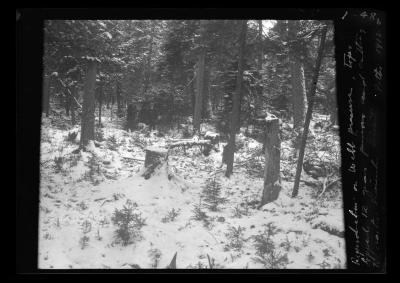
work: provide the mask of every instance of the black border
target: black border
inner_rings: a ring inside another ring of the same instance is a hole
[[[17,135],[17,146],[16,157],[17,163],[16,186],[16,273],[28,275],[67,274],[105,273],[118,274],[155,274],[184,273],[197,274],[210,273],[210,270],[111,270],[90,270],[86,269],[78,270],[37,270],[38,225],[39,155],[41,108],[41,101],[38,95],[41,91],[43,22],[44,19],[133,19],[196,19],[200,18],[215,19],[229,18],[234,19],[244,18],[259,19],[301,19],[334,20],[335,26],[335,42],[337,66],[337,79],[338,93],[343,92],[345,87],[350,84],[344,74],[345,72],[341,63],[346,46],[351,41],[357,29],[363,24],[354,20],[349,23],[350,16],[363,10],[376,12],[385,17],[386,11],[371,9],[351,9],[343,8],[321,9],[234,8],[92,8],[55,9],[48,8],[38,9],[18,9],[16,27],[16,57],[17,77],[16,84],[17,92],[16,101]],[[383,232],[382,262],[386,257],[386,123],[386,117],[383,113],[379,118],[379,145],[377,154],[381,161],[382,166],[379,174],[380,204]],[[386,266],[384,263],[380,269],[374,269],[356,268],[350,264],[346,270],[214,270],[211,273],[257,274],[290,274],[309,273],[316,274],[357,273],[386,273]],[[347,103],[343,97],[338,96],[339,114],[342,141],[347,137],[343,129],[347,127],[345,121],[348,114],[345,110]],[[344,204],[345,210],[352,206],[352,191],[344,189]],[[385,114],[386,106],[385,91],[382,99],[376,104]],[[349,233],[346,229],[346,246],[350,248]],[[347,188],[345,172],[343,172],[343,187]],[[342,159],[342,165],[346,166],[347,159]],[[345,221],[346,227],[350,218],[346,216]],[[346,153],[342,143],[342,156]],[[384,47],[387,51],[387,42]],[[384,37],[386,42],[386,33]]]

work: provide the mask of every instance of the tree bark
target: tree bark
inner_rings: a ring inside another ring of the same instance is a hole
[[[99,106],[99,115],[98,126],[101,127],[102,110],[103,103],[104,97],[103,86],[103,82],[100,82],[100,84],[98,88],[98,96],[97,98]]]
[[[195,133],[199,134],[200,132],[200,126],[202,118],[202,111],[204,91],[204,75],[205,53],[205,49],[202,45],[200,48],[199,60],[198,58],[196,77],[196,85],[195,104],[193,124],[194,132]],[[201,21],[201,26],[200,28],[202,33],[204,22],[205,21]]]
[[[98,126],[101,127],[101,123],[102,109],[102,101],[100,98],[99,103],[99,115]]]
[[[117,110],[117,117],[120,117],[122,113],[121,104],[120,88],[120,84],[118,80],[116,82],[116,94]]]
[[[259,83],[257,87],[257,91],[255,99],[255,103],[254,108],[256,117],[259,113],[262,106],[262,95],[263,89],[261,81],[262,79],[262,68],[263,56],[262,35],[262,20],[258,20],[258,53],[257,68],[258,72],[257,74],[257,78],[259,81]]]
[[[208,67],[204,72],[204,93],[203,91],[204,96],[203,111],[202,117],[206,119],[212,117],[212,107],[210,91],[210,70]]]
[[[279,126],[279,119],[275,117],[267,118],[266,125],[266,130],[265,151],[265,161],[264,182],[264,186],[261,203],[261,206],[270,202],[275,201],[278,197],[281,189],[280,180],[280,149]]]
[[[71,107],[70,112],[71,110],[71,124],[74,126],[76,123],[75,109],[76,103],[74,99],[72,99]],[[75,86],[73,86],[72,89],[72,94],[75,99],[76,97],[77,87]]]
[[[309,103],[306,115],[304,127],[299,152],[299,154],[296,171],[294,186],[292,193],[292,197],[296,197],[298,194],[300,179],[302,168],[306,144],[310,122],[312,117],[312,113],[316,88],[318,80],[319,72],[322,60],[326,37],[327,30],[327,26],[324,26],[322,30],[322,34],[315,67],[314,72],[309,98]]]
[[[304,68],[297,54],[298,50],[296,44],[293,44],[290,48],[289,52],[290,68],[292,91],[293,120],[293,128],[298,129],[304,125],[305,112],[306,108],[307,99],[306,95],[305,82]],[[288,36],[290,40],[296,43],[298,28],[299,30],[299,25],[298,21],[289,21],[288,28]]]
[[[43,103],[42,112],[46,114],[46,117],[49,117],[50,105],[50,78],[44,74],[43,83]]]
[[[226,177],[230,177],[233,171],[233,167],[235,146],[235,138],[240,118],[239,116],[240,106],[240,97],[242,89],[243,71],[244,57],[244,53],[246,41],[247,25],[247,20],[243,20],[241,23],[241,27],[239,39],[239,51],[238,70],[236,86],[236,89],[233,95],[233,101],[231,117],[230,126],[230,134],[228,143],[227,148],[227,161],[227,168],[225,173]]]
[[[94,116],[95,108],[95,89],[97,66],[96,61],[92,60],[88,62],[85,83],[85,89],[83,99],[83,103],[81,127],[81,138],[80,143],[81,147],[85,147],[88,144],[89,140],[94,140],[95,134],[94,135],[95,115]]]

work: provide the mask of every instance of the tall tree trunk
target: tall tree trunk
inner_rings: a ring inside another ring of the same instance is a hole
[[[154,31],[155,27],[153,22],[152,26],[150,36],[149,46],[147,59],[146,60],[146,64],[144,68],[144,81],[143,96],[145,97],[151,82],[151,60],[153,51],[154,35]]]
[[[98,126],[101,127],[101,123],[102,109],[102,99],[99,99],[99,115]]]
[[[76,97],[77,87],[75,86],[71,87],[72,91],[71,93],[73,97],[72,99],[70,113],[71,111],[71,124],[74,126],[76,123],[76,119],[75,112],[76,104],[75,100],[77,96]]]
[[[258,52],[257,68],[258,72],[257,74],[257,78],[259,81],[259,83],[257,87],[257,91],[255,99],[255,109],[254,107],[256,117],[262,107],[262,96],[263,88],[261,83],[262,77],[262,69],[263,55],[262,34],[262,20],[258,20]]]
[[[291,46],[289,52],[290,68],[292,91],[293,119],[293,125],[294,129],[298,129],[304,125],[305,112],[306,108],[307,99],[306,94],[305,81],[304,68],[299,58],[298,57],[296,45]],[[288,39],[295,42],[299,28],[299,21],[289,21],[288,26]]]
[[[117,110],[117,117],[121,117],[120,116],[122,112],[121,105],[120,86],[120,83],[117,79],[116,82],[116,94]]]
[[[43,77],[43,105],[42,112],[46,114],[46,117],[49,117],[50,105],[50,77],[44,74]]]
[[[109,94],[111,94],[108,90],[107,92],[107,100],[106,104],[107,102],[106,107],[108,109],[110,109],[110,105],[111,95]]]
[[[92,60],[87,62],[87,69],[85,81],[85,89],[83,99],[83,104],[81,124],[81,133],[80,146],[84,147],[88,144],[89,140],[94,140],[95,134],[94,136],[95,114],[94,116],[95,108],[95,89],[97,66],[96,61]]]
[[[242,90],[243,71],[244,57],[244,53],[246,41],[247,25],[247,20],[243,20],[241,23],[241,27],[239,39],[239,49],[238,70],[236,86],[236,89],[233,96],[233,101],[231,117],[230,126],[230,134],[228,143],[227,148],[227,162],[226,177],[230,177],[233,171],[233,167],[235,146],[235,138],[238,124],[240,119],[239,115],[240,105],[240,97]]]
[[[204,93],[203,112],[202,117],[207,119],[211,117],[212,115],[212,106],[210,90],[210,69],[208,68],[206,68],[204,72],[204,90],[203,95]]]
[[[200,51],[200,53],[197,65],[196,78],[196,88],[195,99],[194,116],[193,123],[194,133],[200,133],[200,128],[202,117],[202,109],[204,90],[204,67],[205,55],[205,51],[204,49]]]
[[[204,87],[205,53],[206,51],[204,46],[200,46],[198,61],[196,67],[196,85],[195,102],[193,122],[193,129],[195,134],[200,134],[200,128],[202,117],[202,111],[204,92]],[[200,28],[201,44],[203,44],[204,38],[204,33],[205,21],[200,19]]]
[[[103,86],[103,82],[100,82],[100,84],[98,88],[98,96],[97,98],[99,106],[99,115],[98,126],[101,127],[102,110],[103,103],[104,97]]]
[[[302,136],[297,165],[294,186],[292,193],[292,197],[296,197],[298,194],[300,179],[302,168],[306,144],[310,122],[312,117],[312,113],[316,88],[318,80],[319,72],[322,60],[326,37],[327,29],[326,25],[322,30],[322,34],[315,67],[314,72],[309,98],[309,103],[306,115],[303,133]]]

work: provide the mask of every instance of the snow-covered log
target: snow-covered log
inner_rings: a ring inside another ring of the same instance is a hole
[[[183,147],[203,146],[211,146],[211,141],[209,140],[186,140],[182,141],[179,141],[172,143],[168,146],[168,148]]]
[[[145,179],[149,179],[154,172],[158,168],[162,165],[167,162],[168,153],[167,149],[159,147],[147,147],[145,151],[145,160],[144,165],[145,169],[143,174],[142,175]]]
[[[212,148],[212,144],[210,140],[202,140],[193,139],[189,140],[184,140],[178,141],[171,143],[167,146],[168,148],[168,150],[179,147],[183,148],[186,155],[186,148],[189,148],[195,146],[199,146],[205,156],[207,156],[210,152]]]

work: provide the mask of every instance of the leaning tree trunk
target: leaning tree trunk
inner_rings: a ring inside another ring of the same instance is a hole
[[[237,76],[236,89],[233,95],[233,101],[231,117],[230,126],[230,135],[228,143],[226,150],[227,150],[226,156],[227,168],[225,173],[226,177],[230,177],[233,171],[233,167],[235,146],[235,138],[237,129],[239,125],[240,100],[240,96],[242,89],[243,72],[244,54],[245,45],[246,41],[247,25],[247,20],[243,20],[241,23],[241,28],[239,40],[240,47],[239,48],[238,72]]]
[[[294,186],[292,194],[292,197],[296,197],[298,194],[300,179],[302,168],[305,150],[308,133],[310,122],[312,117],[312,113],[317,82],[318,82],[318,77],[323,55],[327,30],[327,25],[322,30],[322,34],[315,67],[313,77],[311,88],[310,90],[309,103],[306,115],[306,118],[299,151],[299,154],[296,171]]]
[[[81,136],[80,143],[81,147],[85,147],[88,144],[89,140],[94,140],[95,135],[94,131],[95,121],[95,93],[96,71],[96,61],[92,60],[88,61],[86,77],[85,82],[85,89],[83,99],[82,115],[81,124]]]
[[[266,118],[266,130],[265,151],[265,161],[264,182],[264,186],[261,203],[261,206],[270,202],[275,201],[278,197],[281,189],[280,180],[280,149],[279,126],[279,119],[273,116],[270,118]]]

